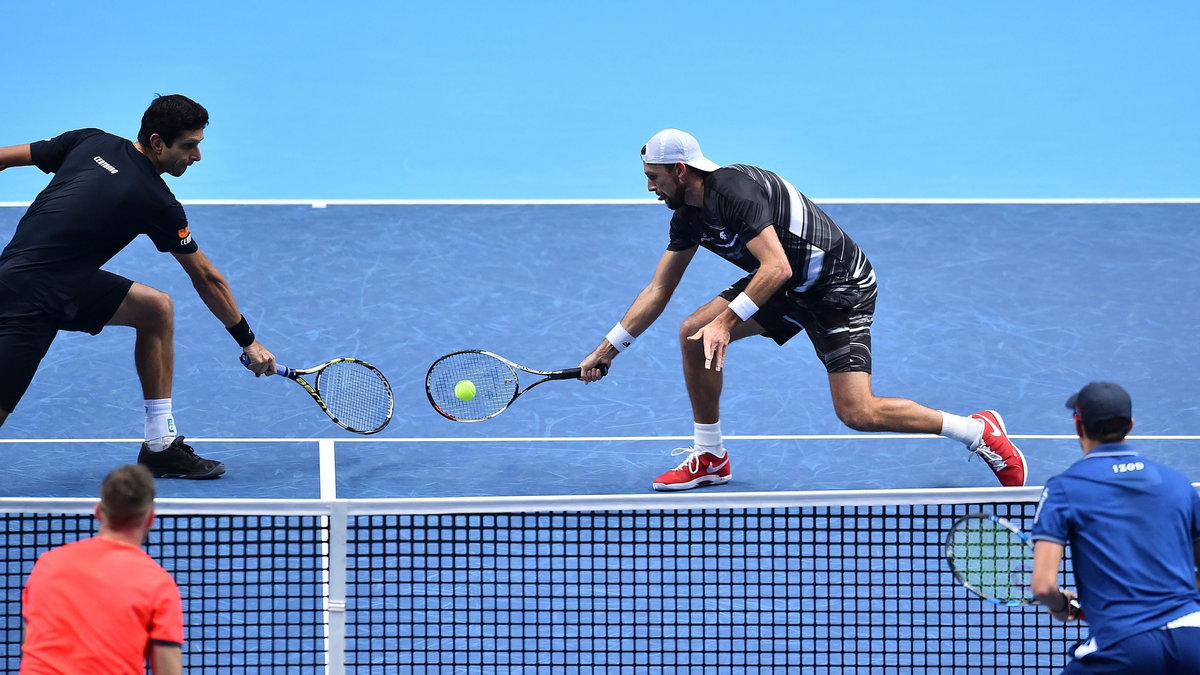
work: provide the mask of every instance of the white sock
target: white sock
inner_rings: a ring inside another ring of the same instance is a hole
[[[718,457],[722,457],[726,454],[723,445],[719,420],[717,423],[708,424],[694,423],[694,442],[697,449],[710,453]]]
[[[176,428],[172,413],[172,398],[164,399],[148,399],[144,400],[145,410],[145,442],[151,452],[158,452],[165,450],[177,435]]]
[[[942,428],[939,435],[947,438],[961,442],[970,448],[976,444],[982,436],[984,425],[981,420],[951,414],[943,411],[939,411],[942,416]]]

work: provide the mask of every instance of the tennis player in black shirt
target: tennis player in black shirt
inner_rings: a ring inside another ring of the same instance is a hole
[[[704,157],[694,136],[671,128],[654,135],[641,151],[648,188],[673,211],[668,244],[651,281],[597,348],[580,363],[585,382],[601,378],[600,365],[608,365],[661,315],[699,246],[706,248],[743,270],[745,275],[686,319],[680,330],[684,374],[694,419],[694,446],[674,451],[687,456],[678,466],[654,479],[656,490],[680,490],[729,482],[731,463],[722,442],[719,409],[726,347],[734,340],[761,334],[781,345],[806,330],[818,357],[825,364],[836,415],[854,430],[938,434],[963,443],[972,454],[985,460],[1003,486],[1022,486],[1026,475],[1024,456],[1008,438],[1002,417],[993,409],[962,416],[934,410],[907,399],[875,396],[871,387],[871,327],[877,295],[875,272],[865,254],[821,209],[777,174],[749,165],[720,166]]]
[[[174,305],[169,295],[100,268],[141,233],[149,237],[159,251],[172,254],[188,275],[202,301],[227,328],[249,358],[249,368],[258,375],[275,373],[274,356],[256,341],[223,275],[206,257],[193,238],[183,209],[161,177],[164,172],[177,177],[201,157],[199,146],[208,122],[208,111],[183,95],[157,96],[144,114],[136,143],[96,129],[74,130],[44,141],[0,148],[0,169],[32,165],[55,176],[32,203],[0,257],[0,425],[21,400],[58,330],[100,333],[108,324],[135,328],[135,363],[145,399],[145,439],[137,459],[159,477],[214,478],[226,472],[223,463],[199,457],[177,432],[172,412]]]

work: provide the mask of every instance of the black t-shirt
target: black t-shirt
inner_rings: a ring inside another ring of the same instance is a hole
[[[856,293],[869,291],[875,284],[875,275],[870,262],[854,241],[847,235],[815,204],[778,175],[756,167],[736,164],[720,168],[705,178],[704,207],[685,206],[675,211],[671,223],[668,250],[677,251],[700,245],[748,272],[755,271],[760,263],[745,245],[768,226],[774,226],[793,270],[793,275],[780,290],[811,297],[835,293]]]
[[[192,253],[199,249],[191,236],[184,211],[150,161],[127,140],[96,129],[82,129],[30,144],[33,163],[44,172],[56,174],[47,187],[40,193],[20,221],[11,241],[0,256],[0,282],[54,316],[71,319],[76,309],[72,301],[90,276],[140,234],[147,234],[160,252]]]

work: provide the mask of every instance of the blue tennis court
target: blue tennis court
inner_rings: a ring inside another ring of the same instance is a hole
[[[722,423],[735,470],[730,484],[675,496],[650,494],[650,479],[675,464],[669,450],[690,444],[691,418],[680,375],[676,329],[682,318],[738,277],[737,269],[700,251],[667,312],[599,383],[547,383],[492,421],[466,425],[446,421],[428,406],[423,386],[424,371],[440,354],[483,347],[539,369],[575,366],[625,310],[666,246],[667,209],[648,203],[442,204],[193,204],[188,211],[196,241],[225,274],[262,343],[288,366],[309,366],[336,356],[359,356],[386,372],[397,397],[396,418],[378,437],[359,438],[334,427],[298,387],[279,378],[255,379],[237,364],[238,348],[197,299],[174,260],[139,240],[109,268],[172,294],[176,301],[176,421],[201,454],[225,461],[229,471],[216,482],[159,481],[173,524],[152,554],[194,565],[206,554],[186,551],[189,527],[243,533],[209,542],[218,556],[253,541],[247,560],[282,567],[266,584],[283,589],[284,608],[264,617],[286,642],[320,634],[321,613],[330,537],[350,537],[346,585],[365,591],[349,616],[400,629],[350,627],[346,655],[369,643],[383,652],[344,664],[351,672],[767,672],[958,670],[976,666],[996,672],[1035,672],[1060,657],[1041,652],[1031,661],[997,662],[987,653],[1015,617],[970,604],[980,623],[951,626],[931,648],[926,635],[844,631],[856,613],[917,625],[929,618],[918,599],[967,605],[943,568],[917,569],[894,548],[920,543],[931,560],[950,515],[929,502],[995,503],[1021,518],[1037,490],[1002,494],[988,469],[945,438],[849,432],[833,415],[824,371],[803,334],[783,348],[754,337],[735,345],[728,358]],[[1191,369],[1193,336],[1200,330],[1195,203],[833,203],[822,205],[869,255],[881,280],[874,334],[875,390],[957,413],[997,408],[1027,457],[1033,487],[1079,457],[1064,399],[1091,379],[1119,381],[1133,394],[1137,424],[1132,441],[1145,453],[1200,480],[1200,416]],[[107,470],[135,459],[142,419],[140,391],[131,366],[132,330],[108,329],[98,337],[61,335],[0,439],[8,471],[0,496],[19,502],[56,497],[82,512]],[[196,665],[264,672],[323,672],[322,644],[306,644],[295,660],[240,642],[220,648],[250,662],[188,652]],[[683,581],[664,561],[705,569],[724,560],[730,596],[665,608],[653,589]],[[247,607],[231,600],[202,611],[196,629],[242,641],[259,629],[226,625]],[[535,515],[430,515],[414,503],[472,497],[453,513],[532,508]],[[894,594],[845,606],[836,594],[878,582]],[[353,500],[350,533],[321,529],[340,500]],[[921,490],[920,506],[874,505],[866,490],[897,494]],[[7,583],[10,633],[24,564],[13,559]],[[702,658],[708,636],[741,655],[732,662]],[[0,235],[7,237],[24,210],[0,207]],[[856,569],[836,556],[842,545],[869,549]],[[867,512],[831,513],[830,501],[856,498]],[[67,538],[90,529],[85,516],[68,526],[46,525]],[[209,570],[197,566],[188,589],[200,593]],[[1043,634],[1047,622],[1022,617],[1022,630]],[[503,582],[504,592],[472,596],[471,589]],[[243,514],[263,508],[304,523]],[[540,498],[571,515],[541,515]],[[722,533],[719,539],[684,539],[692,530]],[[318,535],[287,546],[291,529]],[[962,630],[974,637],[973,648],[952,642]],[[748,553],[764,536],[779,548]],[[781,505],[801,490],[803,508]],[[49,543],[25,531],[28,548]],[[597,652],[629,655],[597,663]],[[234,526],[228,518],[268,518]]]
[[[176,417],[182,432],[230,469],[216,482],[163,481],[163,497],[314,498],[321,494],[319,439],[333,440],[327,477],[341,498],[640,493],[673,462],[668,451],[689,442],[692,424],[678,364],[677,327],[682,318],[734,280],[737,269],[701,251],[668,310],[602,382],[543,384],[496,419],[476,424],[454,424],[432,411],[423,392],[424,371],[441,353],[483,347],[539,369],[574,366],[600,340],[646,281],[665,244],[667,209],[653,204],[453,205],[294,205],[197,205],[189,208],[196,240],[227,276],[260,340],[286,365],[309,366],[336,356],[356,356],[380,366],[396,392],[396,416],[378,437],[359,438],[330,424],[298,387],[281,379],[255,379],[238,366],[236,346],[202,305],[174,261],[141,240],[114,260],[111,269],[173,294],[177,315]],[[871,256],[882,286],[874,333],[875,390],[957,413],[997,408],[1030,459],[1029,484],[1038,484],[1078,457],[1063,399],[1088,380],[1120,381],[1134,396],[1139,443],[1147,452],[1200,477],[1200,414],[1188,365],[1200,320],[1189,308],[1200,306],[1196,204],[834,204],[825,207]],[[992,485],[988,470],[946,439],[852,433],[833,414],[824,372],[803,335],[782,348],[757,337],[735,344],[727,367],[723,422],[736,472],[730,491],[968,487]],[[27,396],[2,430],[7,462],[18,479],[0,486],[2,496],[85,497],[112,464],[134,460],[141,428],[140,391],[131,366],[132,330],[112,327],[97,337],[65,333],[54,344]],[[2,208],[0,234],[7,237],[23,210]]]

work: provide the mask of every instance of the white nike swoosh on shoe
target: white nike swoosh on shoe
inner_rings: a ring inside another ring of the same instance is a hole
[[[985,435],[996,436],[1004,435],[1002,429],[988,416],[981,416],[978,419],[982,420],[985,425]],[[988,429],[989,427],[994,430],[989,432]]]
[[[730,458],[726,457],[725,461],[718,465],[713,466],[713,464],[705,468],[708,473],[714,473],[718,472],[724,468],[729,463],[729,459]]]

